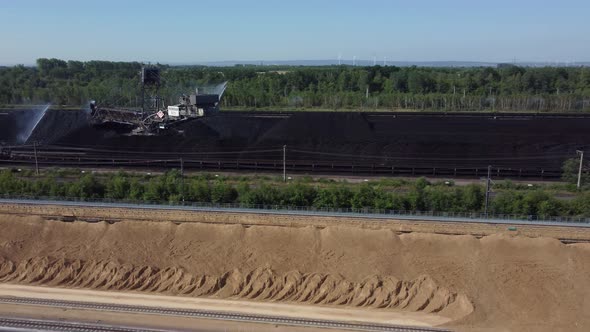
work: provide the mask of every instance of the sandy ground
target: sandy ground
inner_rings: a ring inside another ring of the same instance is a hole
[[[156,307],[207,310],[232,313],[243,313],[298,318],[305,318],[325,320],[333,320],[349,322],[366,322],[410,326],[433,326],[448,323],[450,319],[442,316],[417,312],[408,312],[355,308],[299,305],[279,303],[271,303],[247,301],[227,300],[204,298],[195,298],[172,296],[150,295],[140,293],[96,291],[81,289],[71,289],[5,284],[0,284],[0,296],[8,296],[57,300],[91,302],[98,303],[132,305]]]
[[[509,225],[503,224],[495,224],[444,222],[427,222],[416,220],[378,219],[343,217],[333,217],[281,215],[274,215],[254,213],[204,212],[169,210],[104,208],[91,208],[87,207],[8,204],[0,204],[0,219],[4,213],[7,217],[23,215],[33,215],[60,220],[70,220],[103,221],[114,222],[124,220],[160,221],[169,222],[187,222],[196,223],[271,226],[282,226],[294,228],[314,226],[315,227],[348,226],[366,229],[389,229],[398,233],[417,233],[484,236],[502,233],[512,235],[519,235],[529,237],[547,237],[559,239],[576,239],[590,241],[590,228],[533,226],[529,225],[514,225],[517,231],[509,230]]]
[[[252,224],[242,224],[236,216],[232,223],[215,223],[212,216],[193,215],[192,223],[130,220],[113,224],[76,222],[69,223],[47,220],[39,216],[0,215],[0,283],[130,292],[223,300],[281,303],[295,305],[334,306],[366,310],[433,314],[451,319],[445,326],[464,331],[588,331],[590,323],[590,244],[566,245],[553,238],[524,236],[524,232],[507,234],[501,231],[479,238],[469,235],[447,235],[418,232],[399,234],[396,227],[386,223],[371,225],[361,223],[324,220],[319,225],[313,217],[305,221]],[[559,229],[545,228],[546,234],[563,235]],[[205,218],[210,222],[196,222],[197,218]],[[112,218],[114,211],[103,211]]]

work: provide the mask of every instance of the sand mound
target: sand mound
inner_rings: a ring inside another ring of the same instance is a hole
[[[221,298],[229,298],[331,305],[346,305],[358,307],[381,308],[392,308],[443,314],[447,313],[467,315],[473,310],[471,304],[464,295],[458,295],[440,287],[429,276],[422,276],[412,281],[402,281],[392,277],[371,276],[358,283],[348,281],[341,276],[326,275],[317,273],[304,273],[292,271],[280,276],[269,268],[259,268],[245,274],[237,269],[218,276],[188,274],[184,269],[173,267],[161,269],[147,266],[134,266],[130,264],[119,264],[109,261],[88,261],[60,259],[44,257],[29,259],[18,264],[5,259],[0,260],[0,282],[8,282],[28,284],[108,290],[133,291],[140,291],[188,296],[209,296]]]
[[[521,331],[588,331],[590,323],[590,244],[565,245],[554,239],[499,235],[478,239],[471,236],[452,236],[418,233],[399,235],[392,231],[351,226],[303,227],[251,226],[214,224],[126,221],[113,224],[46,221],[39,218],[4,216],[0,218],[0,278],[5,282],[56,286],[130,290],[190,296],[203,296],[332,305],[398,309],[438,313],[455,319],[450,327],[462,329],[487,328]]]

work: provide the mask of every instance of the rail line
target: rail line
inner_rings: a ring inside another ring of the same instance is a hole
[[[541,164],[549,159],[564,156],[535,156],[507,158],[473,158],[469,159],[453,158],[424,158],[401,156],[357,156],[292,149],[287,152],[285,166],[283,162],[282,149],[266,149],[246,151],[158,152],[103,150],[94,148],[81,148],[57,146],[46,146],[40,147],[25,146],[11,148],[0,161],[0,166],[11,167],[29,167],[37,164],[43,167],[112,168],[141,168],[158,169],[181,168],[181,162],[186,170],[205,170],[259,172],[282,172],[284,167],[289,173],[366,175],[383,176],[417,176],[467,178],[486,176],[488,164],[494,165],[492,176],[496,178],[558,180],[562,175],[561,168],[528,168],[518,167],[525,158],[528,163]]]
[[[165,330],[159,330],[140,328],[124,327],[111,325],[92,323],[94,324],[87,323],[64,321],[33,319],[16,318],[6,317],[0,317],[0,331],[53,331],[76,332],[158,332],[162,332]]]
[[[298,318],[279,316],[273,316],[253,314],[247,314],[205,310],[187,309],[178,309],[158,307],[142,306],[135,306],[120,304],[110,304],[76,301],[68,301],[13,297],[0,297],[0,303],[27,305],[87,310],[117,312],[174,316],[188,317],[219,320],[225,320],[242,322],[276,324],[282,325],[337,329],[343,330],[364,331],[403,332],[433,332],[450,331],[446,329],[424,327],[416,327],[367,323],[346,322],[342,321]],[[112,331],[103,329],[92,329],[91,324],[86,331]],[[56,331],[85,331],[82,329],[62,329]],[[140,331],[135,329],[129,329],[113,330],[115,331]],[[5,324],[5,320],[0,319],[0,326]],[[49,326],[57,324],[54,322],[48,324]],[[38,321],[32,323],[43,324]],[[59,322],[63,324],[69,323]]]

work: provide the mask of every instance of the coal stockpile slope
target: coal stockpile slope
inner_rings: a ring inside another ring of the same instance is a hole
[[[123,129],[112,126],[91,127],[84,119],[84,111],[50,111],[33,133],[38,140],[48,144],[111,150],[174,154],[212,152],[206,158],[282,160],[282,147],[287,144],[288,160],[350,164],[358,163],[386,165],[397,167],[432,167],[451,168],[486,167],[491,164],[496,167],[559,170],[564,160],[576,156],[575,150],[590,147],[590,117],[576,116],[521,114],[500,115],[496,114],[462,114],[458,115],[430,114],[334,112],[296,112],[283,114],[258,112],[223,113],[214,116],[187,121],[176,128],[182,133],[174,131],[153,136],[122,136]],[[9,136],[13,134],[3,130],[0,135]],[[9,141],[7,136],[0,140]],[[223,151],[232,153],[216,154]],[[267,151],[253,153],[247,151]],[[8,122],[2,125],[10,127]]]
[[[25,130],[21,120],[22,119],[24,120],[26,115],[20,111],[11,111],[9,112],[2,112],[0,118],[0,142],[3,144],[17,144],[17,139],[19,134]]]
[[[582,118],[549,118],[529,116],[517,117],[493,117],[446,116],[436,117],[406,116],[389,117],[370,116],[373,133],[377,138],[375,145],[367,145],[359,154],[368,153],[399,157],[410,165],[428,164],[434,167],[448,166],[461,167],[480,167],[490,164],[499,167],[559,169],[565,159],[575,156],[575,149],[582,149],[590,144],[588,129],[590,125],[590,119]]]
[[[17,109],[1,112],[0,123],[0,140],[3,144],[12,145],[23,143],[21,139],[25,131],[30,130],[30,136],[26,137],[30,141],[35,141],[41,144],[50,144],[80,128],[84,128],[88,131],[88,113],[82,110],[64,110],[50,109],[42,115],[38,122],[34,115],[39,114],[39,110],[23,109]]]

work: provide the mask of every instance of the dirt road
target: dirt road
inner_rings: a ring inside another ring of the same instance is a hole
[[[446,323],[451,319],[436,315],[417,312],[406,312],[386,310],[375,310],[359,308],[344,308],[336,306],[313,306],[277,303],[269,303],[248,301],[228,300],[152,295],[134,292],[115,292],[57,288],[4,284],[0,284],[0,297],[13,297],[52,300],[84,302],[160,308],[198,310],[231,313],[229,314],[244,314],[325,320],[330,320],[355,323],[370,323],[429,327]],[[161,315],[144,322],[145,326],[151,326],[156,325]],[[8,304],[0,304],[0,315],[2,312],[2,307]]]

